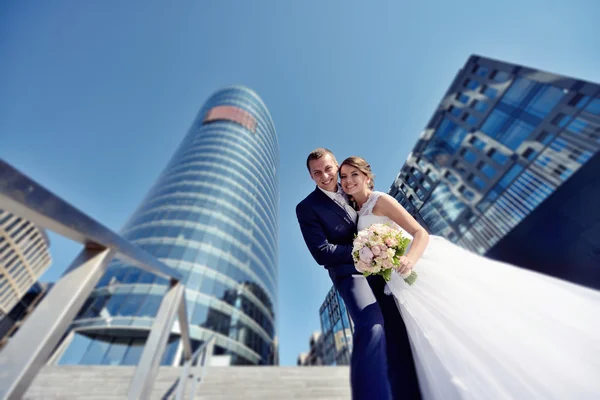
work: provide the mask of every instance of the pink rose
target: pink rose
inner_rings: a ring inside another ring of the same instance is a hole
[[[361,273],[369,270],[370,266],[370,265],[361,261],[358,261],[356,264],[356,269]]]
[[[373,258],[373,252],[367,247],[363,247],[359,252],[360,259],[361,261],[366,263],[370,263]]]
[[[383,263],[384,270],[385,269],[393,269],[395,267],[391,260],[390,259],[386,259]]]
[[[385,244],[389,247],[396,247],[397,245],[398,244],[396,240],[392,238],[386,238],[385,240]]]
[[[378,256],[381,252],[381,250],[379,246],[373,246],[371,249],[372,252],[374,256]]]

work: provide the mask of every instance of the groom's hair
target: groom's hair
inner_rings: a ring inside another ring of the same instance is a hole
[[[327,154],[329,154],[336,165],[338,165],[338,163],[333,153],[329,150],[325,148],[316,148],[309,154],[306,161],[306,165],[309,172],[310,173],[311,173],[310,166],[310,161],[317,160],[326,155]]]

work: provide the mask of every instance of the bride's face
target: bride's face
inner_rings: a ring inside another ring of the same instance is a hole
[[[369,179],[366,175],[356,168],[349,165],[343,165],[340,170],[340,177],[342,189],[349,195],[353,195],[353,194],[366,191],[368,188],[368,183]]]

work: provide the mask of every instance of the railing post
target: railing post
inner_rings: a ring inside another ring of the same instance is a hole
[[[0,354],[0,399],[5,400],[22,398],[35,377],[65,333],[83,304],[90,294],[105,271],[114,254],[114,250],[103,248],[84,248],[66,272],[54,286],[46,297],[39,305]]]
[[[193,360],[189,360],[184,363],[182,371],[177,386],[175,397],[176,400],[184,400],[185,389],[187,385],[189,378],[189,371],[191,367],[192,369]]]
[[[148,337],[145,344],[141,357],[130,384],[128,395],[128,400],[145,400],[150,398],[160,363],[179,309],[180,302],[183,301],[184,287],[181,283],[176,283],[167,292],[162,301]]]
[[[214,349],[214,345],[216,338],[213,334],[210,338],[201,357],[198,361],[193,374],[193,379],[191,385],[190,391],[192,400],[195,396],[196,386],[204,380],[206,372],[207,367],[210,362]]]
[[[181,301],[178,308],[178,317],[179,325],[181,336],[181,340],[183,344],[183,353],[185,361],[190,360],[192,356],[192,349],[190,337],[190,330],[187,313],[185,297],[185,290],[182,290]]]

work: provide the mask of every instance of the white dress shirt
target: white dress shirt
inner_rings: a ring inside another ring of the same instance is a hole
[[[338,188],[337,192],[331,192],[323,189],[319,187],[319,189],[346,211],[352,221],[356,223],[357,219],[357,212],[353,209],[349,203],[348,196],[344,193],[339,184],[338,183]]]

